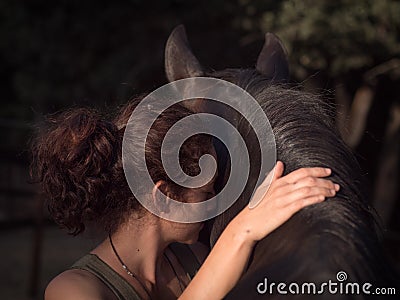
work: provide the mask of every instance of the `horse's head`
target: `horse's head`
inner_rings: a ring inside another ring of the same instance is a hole
[[[202,66],[192,51],[187,38],[184,26],[180,25],[173,30],[167,42],[165,52],[165,69],[167,77],[170,82],[181,79],[193,77],[205,76],[218,77],[232,82],[240,86],[236,76],[242,71],[239,69],[227,69],[221,73],[209,71]],[[264,44],[260,53],[255,67],[252,71],[262,76],[264,83],[280,83],[287,82],[289,78],[289,74],[288,61],[286,51],[278,37],[271,33],[266,33]],[[211,244],[219,236],[220,232],[225,226],[249,200],[250,198],[260,171],[259,164],[259,158],[257,151],[252,151],[249,181],[243,193],[238,201],[227,211],[215,219],[218,225],[213,227],[211,231],[212,239]],[[206,112],[218,115],[231,122],[234,126],[239,127],[236,121],[241,118],[235,110],[215,101],[209,101],[205,99],[194,99],[196,100],[183,101],[183,104],[193,111],[198,112]],[[217,193],[221,190],[229,176],[229,167],[230,163],[228,151],[219,140],[215,139],[214,143],[218,158],[219,177],[217,179],[215,188]],[[246,137],[250,142],[255,139],[251,134]],[[246,89],[245,85],[240,87]]]
[[[166,45],[165,60],[166,73],[169,81],[200,76],[220,78],[231,82],[246,90],[259,103],[267,117],[274,133],[277,158],[285,163],[285,173],[304,167],[326,166],[332,169],[331,179],[340,184],[341,190],[335,197],[321,203],[302,209],[278,229],[259,242],[253,253],[253,259],[240,283],[232,293],[234,299],[253,298],[249,294],[249,287],[262,275],[269,274],[271,278],[289,280],[321,280],[331,278],[339,268],[346,266],[349,275],[353,279],[379,281],[386,280],[391,272],[382,258],[374,225],[374,218],[369,207],[364,183],[357,160],[343,141],[335,128],[332,107],[315,95],[289,88],[278,86],[288,80],[288,61],[283,45],[275,35],[268,33],[254,69],[228,69],[220,71],[209,71],[202,66],[191,51],[183,26],[178,26],[171,34]],[[260,168],[261,156],[257,139],[248,122],[242,121],[237,111],[214,101],[203,99],[195,99],[182,102],[194,112],[206,112],[216,114],[231,122],[238,130],[245,141],[250,158],[250,171],[244,191],[239,198],[228,210],[216,217],[210,229],[210,242],[213,244],[227,224],[249,201],[257,183],[257,176],[266,172]],[[216,193],[224,186],[229,175],[230,161],[226,148],[215,138],[215,146],[218,157],[219,177],[216,182]]]

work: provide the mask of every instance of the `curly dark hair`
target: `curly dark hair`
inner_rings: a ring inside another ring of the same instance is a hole
[[[127,122],[134,109],[140,101],[140,97],[130,101],[122,107],[114,120],[108,122],[96,109],[80,108],[71,109],[46,118],[47,124],[42,126],[32,144],[32,154],[31,175],[35,181],[39,182],[47,201],[47,205],[51,216],[58,225],[68,230],[71,234],[76,235],[84,231],[89,221],[93,222],[102,229],[109,233],[115,231],[134,211],[140,214],[145,211],[132,194],[125,178],[122,162],[122,140]],[[163,167],[161,159],[161,147],[163,139],[169,128],[182,118],[189,116],[192,112],[180,105],[176,104],[164,111],[153,124],[147,137],[145,150],[147,167],[154,182],[161,180],[166,182],[169,191],[181,199],[186,189],[170,181]],[[199,134],[191,137],[183,143],[179,153],[180,163],[184,172],[192,176],[197,175],[200,171],[198,163],[200,157],[204,154],[210,152],[212,145],[210,135]],[[140,118],[146,118],[150,116],[151,111],[141,111]],[[133,120],[138,123],[143,120]]]

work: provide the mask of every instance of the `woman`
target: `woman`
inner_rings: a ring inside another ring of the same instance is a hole
[[[221,299],[234,286],[244,269],[254,244],[283,223],[293,214],[305,206],[317,203],[334,194],[340,187],[324,177],[330,176],[330,170],[322,168],[301,169],[283,177],[283,163],[277,163],[270,188],[258,205],[251,209],[247,207],[229,224],[208,256],[207,247],[196,242],[202,223],[186,224],[171,222],[154,215],[143,208],[133,196],[124,177],[121,154],[122,137],[128,120],[139,100],[135,100],[124,106],[113,123],[106,121],[95,111],[84,109],[70,110],[50,119],[48,128],[39,135],[33,147],[34,159],[33,168],[49,201],[48,205],[51,215],[58,224],[74,234],[80,234],[89,223],[104,230],[108,235],[100,245],[50,282],[45,293],[45,299],[177,299]],[[174,105],[160,115],[147,136],[145,153],[147,166],[154,183],[153,191],[147,191],[148,197],[155,197],[156,188],[169,197],[185,202],[202,202],[214,195],[213,181],[200,188],[189,189],[178,186],[169,180],[163,168],[160,154],[163,137],[170,127],[179,120],[190,115],[190,111],[179,105]],[[205,153],[215,155],[210,136],[199,134],[185,141],[180,150],[180,161],[184,172],[193,177],[199,173],[198,159]],[[141,122],[153,113],[151,109],[142,112],[136,122]]]

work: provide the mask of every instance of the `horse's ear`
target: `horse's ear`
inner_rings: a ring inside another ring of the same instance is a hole
[[[168,39],[165,50],[165,69],[167,78],[171,82],[180,79],[192,77],[201,76],[204,74],[203,69],[197,59],[193,54],[188,41],[186,34],[185,29],[183,25],[179,25],[173,30]]]
[[[259,55],[256,66],[256,70],[260,73],[268,77],[272,80],[276,82],[284,82],[289,80],[289,70],[287,54],[286,50],[281,41],[277,36],[271,33],[267,33],[265,36],[265,41],[262,49]]]

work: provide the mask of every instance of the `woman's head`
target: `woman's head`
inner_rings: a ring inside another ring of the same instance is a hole
[[[52,217],[60,226],[66,228],[73,234],[77,234],[83,231],[87,223],[92,222],[100,226],[107,232],[113,232],[134,213],[138,217],[147,213],[134,197],[126,181],[122,164],[122,140],[125,128],[131,114],[140,101],[136,99],[123,106],[114,121],[107,121],[98,111],[84,108],[72,109],[47,118],[48,122],[39,133],[32,147],[33,151],[32,175],[40,182]],[[190,115],[190,111],[180,105],[174,105],[162,113],[153,124],[147,137],[145,150],[147,167],[154,182],[158,184],[163,191],[175,199],[185,201],[192,197],[199,199],[198,193],[194,195],[192,191],[179,186],[171,181],[165,172],[161,158],[161,147],[164,136],[171,126],[181,119]],[[200,134],[192,137],[183,143],[179,153],[180,164],[184,172],[191,176],[197,175],[200,171],[198,162],[201,155],[213,152],[211,136]],[[138,119],[133,121],[140,124],[145,118],[149,118],[152,113],[150,109],[141,112]]]

